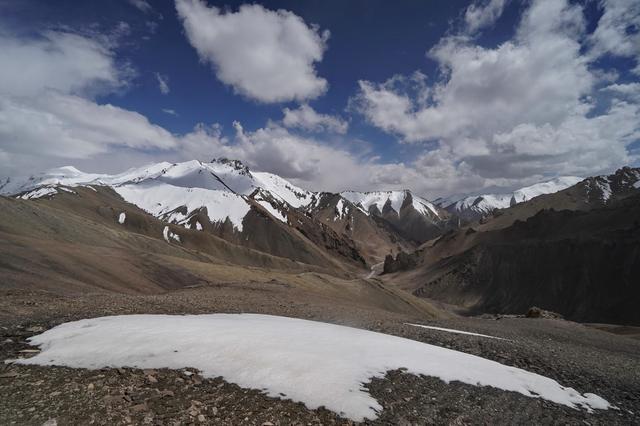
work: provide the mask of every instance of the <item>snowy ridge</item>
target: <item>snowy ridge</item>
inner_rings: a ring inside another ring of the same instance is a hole
[[[261,188],[278,197],[293,207],[296,208],[304,207],[308,205],[312,202],[314,195],[312,192],[297,187],[279,176],[270,173],[262,172],[251,172],[255,180],[255,187]]]
[[[261,189],[253,194],[253,200],[257,202],[261,206],[270,213],[273,217],[286,224],[288,224],[287,215],[282,212],[273,205],[269,198],[272,198],[270,193]]]
[[[355,205],[366,214],[370,214],[371,207],[375,206],[380,213],[383,211],[384,206],[388,203],[393,210],[400,215],[400,211],[407,197],[411,196],[414,209],[420,213],[427,216],[439,218],[437,208],[429,201],[411,194],[407,189],[403,191],[388,191],[366,192],[346,191],[339,194]]]
[[[613,175],[602,175],[586,179],[587,200],[599,202],[606,204],[613,196],[640,188],[640,168],[635,168],[625,167],[618,170]]]
[[[225,190],[214,190],[199,188],[187,188],[174,186],[160,182],[144,182],[139,184],[114,187],[115,191],[126,200],[157,217],[168,222],[184,225],[194,213],[204,207],[211,222],[223,222],[228,218],[238,231],[242,231],[242,221],[244,217],[250,210],[250,206],[243,197]],[[186,206],[186,210],[180,208]]]
[[[447,205],[442,205],[448,210],[464,216],[474,215],[481,216],[489,214],[496,209],[504,209],[519,203],[522,203],[540,195],[558,192],[569,187],[574,185],[583,180],[583,178],[571,176],[564,176],[545,182],[538,183],[533,185],[516,190],[511,193],[497,194],[487,194],[475,196],[469,196]]]
[[[383,408],[363,385],[373,377],[383,378],[388,370],[406,368],[408,373],[437,377],[446,382],[457,381],[476,386],[489,386],[535,398],[540,398],[576,409],[607,409],[612,406],[601,397],[589,393],[581,394],[573,388],[564,387],[553,379],[473,355],[391,335],[331,324],[292,318],[253,314],[210,314],[206,315],[127,315],[96,318],[66,323],[28,339],[31,344],[40,346],[41,352],[33,357],[16,360],[19,364],[50,365],[95,369],[107,367],[167,368],[176,369],[191,367],[199,369],[204,377],[221,377],[242,387],[263,390],[271,397],[284,397],[303,402],[310,410],[323,406],[355,421],[375,419]]]
[[[7,181],[0,189],[5,195],[18,195],[24,199],[34,199],[57,194],[57,188],[95,185],[111,187],[128,202],[165,221],[185,225],[195,212],[205,208],[210,222],[221,223],[229,220],[237,231],[242,232],[242,220],[252,207],[246,199],[258,190],[267,192],[273,199],[296,208],[305,206],[312,202],[314,194],[298,187],[278,176],[268,173],[252,172],[239,161],[221,159],[206,163],[195,160],[175,164],[163,162],[129,170],[116,175],[84,173],[73,167],[69,166],[51,170],[23,181]],[[263,199],[258,202],[277,219],[286,223],[286,216]]]

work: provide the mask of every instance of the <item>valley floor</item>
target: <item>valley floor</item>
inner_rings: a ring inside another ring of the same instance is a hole
[[[571,322],[559,320],[485,317],[431,319],[419,313],[405,314],[361,303],[357,299],[341,300],[307,293],[275,280],[271,282],[211,285],[158,295],[127,295],[104,293],[64,296],[41,291],[3,290],[0,294],[0,360],[29,356],[32,349],[25,339],[61,323],[79,319],[109,315],[139,313],[192,314],[222,312],[232,313],[251,312],[318,320],[392,334],[473,354],[547,376],[582,393],[589,392],[602,396],[618,408],[590,413],[514,393],[486,387],[477,387],[456,382],[448,384],[431,377],[419,377],[396,371],[389,372],[384,379],[374,379],[365,386],[384,408],[375,424],[640,424],[640,341]],[[1,363],[0,368],[0,424],[41,425],[52,418],[59,424],[274,424],[348,424],[352,423],[325,409],[309,410],[301,403],[265,397],[260,391],[244,389],[219,379],[204,379],[195,371],[115,369],[87,370],[53,367],[26,366]],[[502,337],[497,339],[412,326],[407,322]]]

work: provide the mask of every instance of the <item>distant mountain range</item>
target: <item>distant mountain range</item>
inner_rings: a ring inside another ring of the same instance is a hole
[[[547,181],[524,187],[509,193],[487,194],[464,197],[464,198],[453,201],[446,199],[442,199],[436,200],[436,204],[451,213],[453,213],[462,218],[471,221],[478,220],[490,214],[497,209],[504,209],[519,203],[530,200],[540,195],[558,192],[583,180],[583,178],[571,176],[563,176]]]
[[[170,285],[176,281],[197,281],[192,266],[182,266],[178,271],[163,264],[164,252],[174,257],[207,257],[215,263],[306,272],[321,272],[339,277],[372,277],[382,270],[388,273],[376,278],[420,296],[438,300],[475,312],[521,312],[532,304],[554,310],[578,320],[640,323],[640,317],[633,314],[640,291],[632,284],[640,273],[640,211],[640,169],[624,167],[611,175],[586,178],[562,177],[504,194],[487,194],[449,202],[441,199],[432,202],[407,191],[346,192],[336,193],[307,191],[274,174],[252,171],[239,161],[220,159],[208,162],[159,163],[113,175],[84,173],[72,167],[63,167],[21,180],[6,180],[0,184],[1,199],[0,231],[16,241],[0,254],[10,267],[3,272],[22,270],[48,276],[51,264],[63,272],[79,267],[72,259],[82,258],[83,272],[74,272],[74,277],[92,271],[86,280],[108,287],[116,275],[123,285]],[[100,257],[85,258],[75,251],[78,244],[83,247],[96,246],[120,247],[111,256],[127,255],[126,268],[103,275]],[[72,244],[68,258],[58,256],[62,242]],[[80,285],[61,272],[61,285]],[[34,273],[12,275],[28,282]],[[46,257],[34,263],[34,252]]]
[[[62,167],[19,181],[9,181],[0,186],[0,193],[26,200],[47,199],[61,195],[77,195],[77,188],[109,188],[124,200],[163,221],[190,229],[207,231],[233,242],[276,255],[299,257],[306,251],[294,253],[282,248],[296,242],[293,246],[305,245],[310,241],[344,259],[364,265],[381,262],[386,254],[411,249],[430,238],[437,236],[450,227],[450,214],[409,191],[322,193],[315,193],[302,189],[275,174],[251,171],[238,160],[217,159],[210,162],[191,161],[175,164],[164,162],[130,170],[116,175],[84,173],[73,167]],[[275,244],[272,235],[278,234],[276,241],[287,235],[288,244]],[[285,232],[274,232],[284,227]]]

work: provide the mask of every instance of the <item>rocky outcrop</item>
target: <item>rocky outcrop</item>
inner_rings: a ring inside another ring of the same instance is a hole
[[[418,264],[416,255],[408,254],[404,252],[399,252],[395,258],[391,255],[386,255],[383,268],[383,274],[393,273],[400,271],[405,271],[413,268]]]

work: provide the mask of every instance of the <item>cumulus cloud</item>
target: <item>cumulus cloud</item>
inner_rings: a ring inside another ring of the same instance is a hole
[[[219,156],[242,159],[255,169],[278,173],[306,187],[326,190],[386,188],[400,188],[419,180],[418,175],[404,164],[380,164],[346,149],[353,146],[344,140],[342,145],[330,145],[323,141],[292,134],[283,125],[273,123],[253,131],[246,131],[239,123],[235,123],[235,135],[231,138],[223,137],[221,125],[198,125],[188,134],[176,135],[153,123],[141,114],[112,105],[97,103],[93,96],[127,88],[129,74],[117,66],[112,43],[100,43],[104,39],[68,33],[52,32],[36,38],[0,37],[0,60],[9,67],[1,68],[0,105],[0,167],[3,177],[34,173],[48,168],[71,164],[88,170],[115,171],[153,161],[181,161],[194,158],[205,160]],[[300,109],[290,110],[287,122],[292,126],[312,129],[323,128],[339,133],[346,130],[346,123],[339,119],[315,112],[304,104]],[[174,110],[164,109],[166,114],[175,114]]]
[[[169,81],[169,77],[166,75],[161,74],[157,72],[156,71],[155,76],[157,80],[159,89],[161,93],[165,95],[169,93],[170,92]]]
[[[320,132],[327,131],[345,135],[348,129],[348,123],[342,118],[325,114],[320,114],[307,104],[302,104],[296,109],[285,108],[283,111],[283,124],[287,127],[298,128],[314,132]]]
[[[255,170],[270,171],[290,180],[303,187],[315,190],[338,191],[349,189],[360,190],[370,190],[374,188],[398,189],[419,183],[419,175],[412,168],[401,163],[391,164],[381,164],[372,159],[353,152],[348,149],[349,143],[330,145],[324,141],[291,133],[285,128],[276,123],[270,123],[266,127],[251,131],[245,130],[240,122],[235,122],[234,127],[236,132],[233,140],[218,144],[213,152],[218,156],[240,159]],[[194,145],[200,147],[206,145],[202,137],[200,142]],[[194,139],[198,132],[194,132],[189,138]],[[427,189],[421,185],[420,189]]]
[[[367,155],[368,150],[354,149],[354,141],[347,139],[330,144],[323,140],[292,133],[280,124],[271,121],[267,126],[251,131],[246,130],[240,122],[234,122],[235,135],[229,139],[222,137],[219,126],[199,126],[181,140],[181,144],[187,147],[195,158],[202,158],[203,154],[216,157],[225,157],[239,159],[255,170],[272,172],[292,181],[299,186],[313,190],[338,192],[344,190],[403,189],[410,188],[420,194],[432,197],[449,193],[462,187],[474,190],[496,182],[480,178],[464,167],[453,167],[450,158],[450,153],[440,150],[422,154],[410,163],[396,162],[385,162],[375,156]]]
[[[440,65],[442,77],[431,85],[414,85],[408,77],[396,76],[383,84],[360,80],[358,93],[352,100],[352,108],[362,113],[368,122],[408,143],[435,143],[441,154],[440,162],[450,162],[451,168],[441,167],[443,171],[455,174],[472,173],[495,183],[495,179],[512,182],[546,174],[591,174],[608,170],[632,160],[626,148],[637,139],[640,128],[640,110],[629,96],[626,100],[608,99],[609,105],[604,111],[595,113],[593,96],[602,82],[601,75],[594,70],[589,55],[584,54],[585,25],[582,7],[562,1],[537,0],[524,13],[514,38],[494,48],[481,47],[467,37],[452,35],[444,38],[427,54]]]
[[[321,32],[318,27],[306,24],[303,19],[291,12],[285,10],[271,11],[257,4],[240,6],[238,12],[223,12],[215,7],[208,7],[203,0],[176,0],[176,8],[184,27],[187,38],[203,62],[210,63],[219,80],[232,87],[237,93],[264,103],[317,98],[327,90],[327,81],[316,74],[315,63],[322,59],[329,35],[328,31]]]
[[[179,143],[175,136],[161,127],[153,124],[141,114],[108,104],[98,104],[93,96],[120,90],[129,84],[130,70],[118,66],[111,44],[102,37],[91,37],[65,32],[50,31],[36,37],[25,38],[3,34],[0,38],[0,92],[0,148],[4,154],[0,158],[3,174],[20,174],[33,171],[27,169],[42,164],[50,165],[65,159],[84,159],[117,149],[132,150],[173,150]]]
[[[48,31],[35,38],[25,39],[0,34],[0,94],[32,97],[45,90],[53,90],[74,94],[94,94],[111,91],[127,84],[126,71],[117,67],[113,53],[102,43],[95,39],[67,32]]]
[[[151,124],[143,115],[107,104],[100,105],[92,101],[77,96],[60,94],[55,92],[44,92],[35,99],[22,100],[18,98],[8,98],[0,100],[0,138],[3,142],[3,149],[18,153],[32,152],[42,155],[70,158],[83,158],[107,151],[110,147],[147,148],[167,149],[175,146],[175,141],[172,135],[161,127]]]
[[[473,33],[484,28],[489,27],[495,23],[501,15],[508,0],[490,0],[488,1],[472,3],[466,10],[464,17],[468,32]]]

